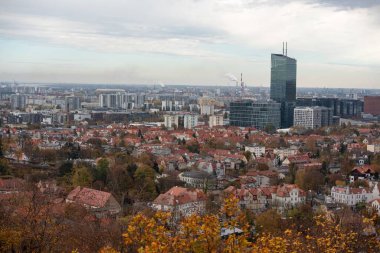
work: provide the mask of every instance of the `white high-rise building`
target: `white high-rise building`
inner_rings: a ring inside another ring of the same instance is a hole
[[[126,92],[115,92],[117,93],[112,93],[100,94],[99,97],[99,106],[105,108],[109,108],[114,109],[121,108],[126,109]]]
[[[179,116],[177,115],[164,115],[164,123],[165,127],[170,129],[174,127],[178,127],[179,123]]]
[[[196,114],[185,114],[184,117],[184,128],[189,129],[191,129],[198,125],[198,115]]]
[[[332,113],[331,109],[324,107],[314,106],[316,107],[296,107],[294,110],[294,126],[300,126],[311,129],[318,128],[326,126],[331,125],[332,121]]]

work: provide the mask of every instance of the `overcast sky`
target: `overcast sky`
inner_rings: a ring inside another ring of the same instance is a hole
[[[21,82],[133,83],[202,84],[232,85],[227,73],[239,76],[242,71],[246,83],[251,86],[270,86],[270,53],[282,53],[282,41],[288,41],[288,55],[297,59],[298,67],[297,85],[301,87],[327,87],[380,88],[380,0],[161,0],[0,0],[0,81],[13,80]]]

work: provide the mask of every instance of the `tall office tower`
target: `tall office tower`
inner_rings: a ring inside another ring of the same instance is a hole
[[[27,95],[17,94],[12,94],[10,97],[11,109],[14,110],[21,110],[25,109],[27,102]]]
[[[301,126],[303,127],[312,129],[331,125],[332,123],[332,110],[331,108],[315,106],[316,107],[296,107],[294,110],[294,126]]]
[[[235,101],[230,103],[230,126],[249,127],[254,127],[260,129],[266,129],[264,128],[271,125],[276,128],[280,128],[280,110],[281,104],[271,101],[262,101],[244,100],[239,101]]]
[[[81,109],[81,101],[80,97],[76,96],[68,96],[66,97],[65,98],[65,107],[66,111],[73,111]]]
[[[273,100],[281,104],[281,127],[286,128],[291,127],[293,123],[293,115],[296,99],[296,85],[297,63],[296,59],[291,58],[287,56],[287,46],[284,52],[284,46],[283,49],[283,54],[271,54],[271,75],[270,98]]]

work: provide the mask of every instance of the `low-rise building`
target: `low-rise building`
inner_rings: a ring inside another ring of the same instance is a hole
[[[176,222],[183,217],[189,216],[193,214],[201,214],[205,213],[207,196],[202,190],[196,189],[189,189],[181,187],[176,186],[173,187],[165,193],[160,195],[155,199],[151,205],[153,209],[161,211],[167,211],[172,213],[172,216]]]
[[[339,203],[344,204],[351,206],[353,206],[359,203],[365,203],[369,202],[374,199],[379,198],[379,190],[377,186],[377,184],[376,183],[373,189],[360,187],[359,188],[355,188],[347,186],[345,187],[336,186],[332,187],[331,192],[331,201],[335,203]]]
[[[118,215],[121,211],[121,206],[112,195],[111,193],[79,186],[72,190],[69,194],[66,199],[66,203],[75,203],[83,206],[87,209],[93,213],[99,218],[109,216],[113,216]]]

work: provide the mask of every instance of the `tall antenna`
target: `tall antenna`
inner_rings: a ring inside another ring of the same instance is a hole
[[[283,41],[283,46],[282,53],[284,56],[284,43]]]
[[[287,41],[286,43],[286,50],[285,48],[286,52],[285,50],[285,56],[287,56]]]

